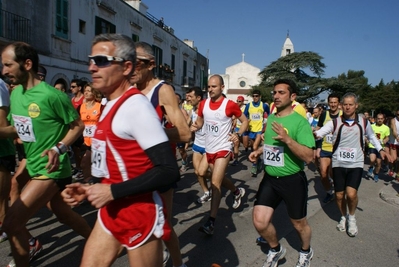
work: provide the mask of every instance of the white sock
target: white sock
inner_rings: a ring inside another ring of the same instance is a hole
[[[351,220],[355,220],[355,215],[352,215],[348,214],[348,219]]]

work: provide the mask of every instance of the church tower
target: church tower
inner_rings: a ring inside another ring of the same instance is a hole
[[[290,54],[294,52],[294,47],[292,42],[289,37],[289,32],[288,30],[286,39],[282,48],[281,55],[281,57],[283,57]]]

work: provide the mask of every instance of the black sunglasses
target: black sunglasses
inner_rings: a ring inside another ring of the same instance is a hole
[[[259,97],[259,95],[252,95],[252,97]]]
[[[95,64],[98,68],[106,67],[110,66],[113,62],[124,62],[125,60],[123,58],[110,56],[106,55],[102,55],[90,56],[89,54],[89,64]]]

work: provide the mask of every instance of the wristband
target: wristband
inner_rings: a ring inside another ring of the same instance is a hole
[[[50,150],[54,150],[57,154],[60,154],[60,151],[58,147],[57,146],[53,146]]]
[[[67,152],[67,147],[64,143],[60,142],[56,144],[56,146],[59,151],[59,154],[63,154]]]

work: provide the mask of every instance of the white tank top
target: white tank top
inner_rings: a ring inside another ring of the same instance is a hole
[[[210,110],[210,101],[209,97],[205,102],[203,111],[204,123],[203,128],[205,131],[206,135],[205,151],[208,153],[216,153],[220,151],[231,151],[232,147],[232,142],[228,141],[231,131],[232,127],[231,118],[226,115],[226,110],[228,99],[224,98],[222,103],[217,110]]]

